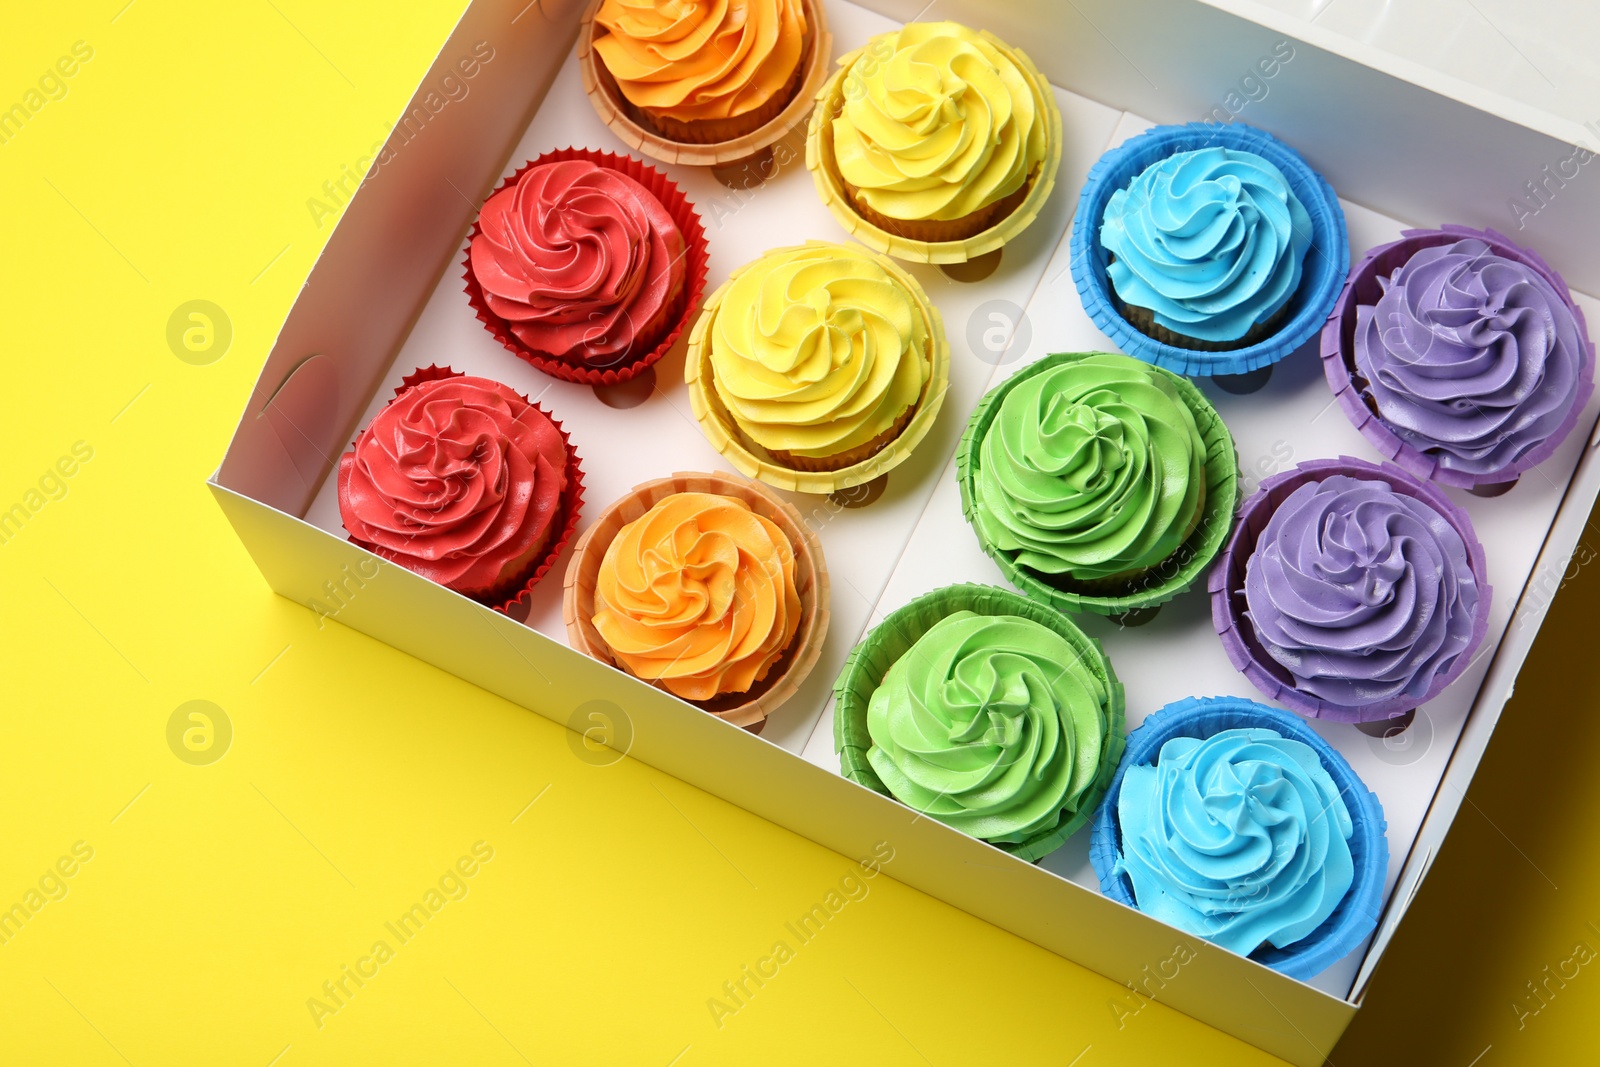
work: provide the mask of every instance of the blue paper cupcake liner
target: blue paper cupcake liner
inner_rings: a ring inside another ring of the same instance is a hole
[[[1290,713],[1238,697],[1183,698],[1160,709],[1129,734],[1125,752],[1091,828],[1090,857],[1104,895],[1137,909],[1131,882],[1125,874],[1113,872],[1122,847],[1117,805],[1127,767],[1154,765],[1163,744],[1176,737],[1208,738],[1228,729],[1264,727],[1313,748],[1336,785],[1349,810],[1354,828],[1350,843],[1355,875],[1349,890],[1333,912],[1314,932],[1281,950],[1265,943],[1248,957],[1299,981],[1312,978],[1352,952],[1373,932],[1380,916],[1388,861],[1386,824],[1380,803],[1340,754],[1307,724]]]
[[[1342,291],[1349,268],[1350,253],[1344,216],[1332,187],[1290,148],[1266,132],[1241,124],[1192,123],[1180,126],[1159,126],[1128,140],[1104,154],[1091,169],[1078,201],[1070,242],[1071,270],[1085,309],[1101,331],[1126,353],[1184,375],[1201,376],[1241,374],[1274,364],[1317,336]],[[1282,172],[1312,221],[1312,242],[1306,253],[1300,285],[1288,304],[1282,324],[1270,336],[1254,344],[1225,352],[1180,348],[1148,336],[1125,320],[1107,272],[1108,257],[1098,238],[1101,222],[1111,195],[1129,185],[1145,168],[1175,153],[1215,147],[1254,153],[1270,161]]]

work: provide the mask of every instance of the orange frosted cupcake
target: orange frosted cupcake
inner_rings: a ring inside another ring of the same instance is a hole
[[[642,680],[654,682],[683,699],[704,702],[728,693],[744,693],[764,679],[794,638],[802,612],[796,584],[794,546],[776,523],[754,512],[743,500],[709,493],[687,492],[668,496],[621,530],[604,553],[595,590],[593,624],[619,665]]]
[[[795,587],[795,549],[777,523],[754,513],[746,502],[712,493],[676,493],[624,527],[606,550],[595,589],[594,625],[622,669],[689,701],[708,701],[726,693],[745,693],[768,673],[789,646],[800,623],[800,594]]]
[[[606,507],[577,541],[563,583],[563,616],[570,647],[676,696],[729,723],[758,733],[767,717],[797,692],[819,657],[828,626],[829,580],[820,542],[794,507],[760,484],[724,473],[682,472],[639,485]]]
[[[659,133],[673,140],[693,144],[715,144],[747,135],[778,116],[795,96],[801,85],[808,23],[801,0],[603,0],[594,20],[605,32],[594,39],[594,51],[626,101]]]

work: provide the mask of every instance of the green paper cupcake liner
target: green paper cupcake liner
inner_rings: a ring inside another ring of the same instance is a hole
[[[1020,843],[989,843],[1019,858],[1033,862],[1056,850],[1068,837],[1087,824],[1107,792],[1125,745],[1125,692],[1099,642],[1084,633],[1071,620],[1046,605],[999,587],[962,583],[930,591],[891,613],[851,651],[834,686],[834,742],[844,776],[881,794],[893,797],[866,758],[872,743],[867,724],[868,703],[889,669],[934,624],[961,609],[988,616],[1005,615],[1019,616],[1045,626],[1066,639],[1107,687],[1106,734],[1095,779],[1080,797],[1075,810],[1063,810],[1057,825]]]
[[[1115,616],[1164,604],[1199,582],[1231,533],[1238,501],[1238,462],[1232,435],[1202,392],[1188,379],[1151,363],[1145,365],[1152,374],[1167,375],[1194,415],[1207,451],[1205,466],[1207,491],[1199,523],[1181,547],[1164,561],[1129,580],[1123,589],[1113,592],[1105,590],[1102,583],[1081,583],[1077,589],[1065,588],[1071,580],[1063,578],[1060,585],[1017,563],[1013,555],[988,543],[975,519],[977,507],[976,479],[980,463],[979,448],[1008,391],[1018,383],[1061,364],[1107,353],[1053,353],[1022,369],[988,392],[973,411],[958,447],[957,470],[963,513],[985,553],[993,559],[1007,580],[1029,597],[1063,612]]]

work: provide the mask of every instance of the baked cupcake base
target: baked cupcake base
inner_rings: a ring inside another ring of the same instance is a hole
[[[479,321],[504,348],[542,372],[562,380],[595,386],[614,385],[631,380],[664,357],[683,333],[703,297],[708,265],[708,252],[704,226],[692,203],[665,174],[631,157],[588,149],[570,147],[550,151],[527,163],[497,186],[495,193],[515,184],[527,170],[549,163],[578,159],[618,171],[641,185],[661,202],[677,225],[685,243],[685,273],[682,290],[654,324],[646,324],[628,352],[607,366],[589,365],[532,349],[512,332],[508,323],[490,310],[471,266],[470,248],[481,227],[475,220],[463,257],[463,281],[468,300]]]
[[[1159,709],[1128,735],[1125,753],[1094,820],[1089,855],[1104,895],[1130,907],[1138,907],[1129,878],[1114,869],[1123,847],[1117,804],[1127,767],[1155,765],[1162,745],[1177,737],[1207,738],[1229,729],[1265,727],[1313,749],[1339,789],[1351,816],[1354,831],[1349,841],[1355,873],[1349,890],[1331,915],[1311,934],[1282,949],[1265,944],[1247,957],[1293,978],[1309,980],[1352,952],[1373,932],[1381,912],[1388,859],[1386,824],[1381,804],[1346,762],[1315,730],[1286,712],[1239,697],[1185,698]]]
[[[1438,230],[1406,230],[1400,240],[1371,248],[1352,269],[1320,334],[1320,352],[1324,373],[1342,411],[1365,439],[1385,457],[1417,477],[1491,496],[1506,492],[1522,473],[1550,457],[1572,430],[1593,392],[1596,351],[1582,310],[1571,297],[1569,288],[1560,275],[1533,251],[1518,246],[1499,232],[1447,224]],[[1454,243],[1464,239],[1481,239],[1498,255],[1521,263],[1544,276],[1559,294],[1564,294],[1588,347],[1588,361],[1567,416],[1545,441],[1500,470],[1477,474],[1441,465],[1438,459],[1397,436],[1383,421],[1353,358],[1358,305],[1374,305],[1382,294],[1378,278],[1387,278],[1421,249]]]
[[[995,226],[1024,203],[1039,174],[1039,168],[1035,168],[1020,188],[1005,197],[965,216],[950,220],[901,220],[882,214],[871,207],[857,188],[841,181],[854,209],[868,222],[884,231],[910,240],[931,243],[943,243],[967,240]]]
[[[657,501],[684,492],[708,493],[739,499],[781,528],[794,549],[796,587],[801,603],[801,622],[785,652],[749,690],[691,703],[728,722],[758,732],[766,718],[794,694],[817,662],[829,623],[829,577],[820,542],[795,509],[764,487],[729,474],[685,472],[642,484],[608,506],[577,541],[563,581],[563,617],[570,647],[622,671],[592,621],[600,566],[606,550],[624,526],[645,514]]]
[[[938,222],[894,220],[875,212],[864,212],[850,192],[834,161],[832,120],[844,107],[844,79],[857,52],[842,57],[834,74],[820,90],[807,132],[806,161],[821,199],[844,229],[868,247],[899,259],[932,264],[961,264],[999,250],[1035,220],[1054,187],[1061,160],[1061,116],[1051,87],[1027,56],[983,30],[980,36],[1011,59],[1028,80],[1047,126],[1047,155],[1023,188],[1023,196],[1011,207],[999,210],[1010,198],[982,210],[981,215],[994,209],[984,228],[965,236],[948,236],[963,231]]]
[[[630,148],[661,162],[708,167],[729,167],[758,156],[807,123],[816,96],[827,77],[832,44],[823,0],[802,0],[808,27],[793,91],[786,97],[787,88],[774,96],[760,112],[762,119],[752,130],[743,125],[744,116],[712,122],[682,123],[651,118],[627,101],[592,45],[597,34],[606,32],[595,20],[602,0],[591,0],[580,22],[577,50],[583,87],[602,122]],[[775,109],[772,101],[783,100]]]
[[[1208,577],[1213,623],[1231,663],[1264,695],[1307,717],[1352,723],[1395,718],[1432,700],[1468,668],[1487,631],[1492,596],[1483,545],[1478,541],[1468,516],[1437,487],[1421,481],[1392,463],[1378,465],[1347,457],[1307,461],[1263,481],[1257,491],[1240,507],[1236,528]],[[1437,675],[1421,698],[1400,696],[1355,707],[1333,703],[1297,688],[1291,675],[1262,648],[1246,615],[1245,582],[1247,566],[1258,539],[1282,501],[1303,485],[1337,475],[1387,482],[1394,491],[1422,501],[1448,521],[1466,546],[1469,564],[1478,586],[1479,598],[1470,639],[1448,670]]]
[[[1035,861],[1051,853],[1088,822],[1110,784],[1124,748],[1125,692],[1100,644],[1060,613],[1009,590],[978,584],[960,584],[931,591],[891,613],[851,651],[834,686],[834,742],[844,776],[885,796],[891,795],[866,756],[873,744],[867,725],[867,710],[872,696],[891,667],[933,625],[956,611],[965,610],[981,615],[1011,615],[1029,619],[1061,635],[1079,652],[1091,669],[1105,681],[1109,693],[1104,747],[1096,777],[1081,797],[1078,809],[1054,827],[1018,844],[989,843],[1024,860]]]
[[[1157,565],[1120,581],[1109,579],[1086,582],[1042,574],[1018,564],[1010,553],[995,549],[982,537],[977,521],[977,475],[981,465],[979,449],[1007,393],[1018,384],[1059,365],[1094,353],[1055,353],[1017,371],[983,397],[971,415],[957,449],[957,475],[963,513],[986,554],[995,562],[1006,579],[1029,597],[1063,612],[1125,617],[1128,625],[1149,620],[1145,613],[1169,601],[1198,581],[1229,537],[1238,496],[1238,460],[1231,433],[1198,388],[1189,380],[1158,367],[1167,374],[1193,414],[1207,450],[1205,495],[1197,523],[1178,551]]]
[[[1350,263],[1344,215],[1332,187],[1289,147],[1263,131],[1241,124],[1192,123],[1185,125],[1159,126],[1125,141],[1102,156],[1091,169],[1079,199],[1069,243],[1072,273],[1086,312],[1118,350],[1180,374],[1195,376],[1239,375],[1275,364],[1317,334],[1337,299]],[[1280,170],[1312,220],[1312,241],[1306,252],[1299,288],[1283,309],[1281,324],[1268,335],[1247,345],[1212,351],[1195,344],[1181,346],[1148,334],[1123,315],[1123,305],[1112,288],[1107,272],[1108,256],[1098,237],[1106,206],[1114,192],[1128,186],[1145,168],[1175,153],[1214,146],[1252,153],[1267,159]]]

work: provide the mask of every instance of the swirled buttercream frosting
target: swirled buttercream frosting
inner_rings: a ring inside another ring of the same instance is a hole
[[[1194,530],[1204,502],[1206,448],[1194,415],[1169,374],[1122,354],[1094,354],[1033,375],[1009,388],[980,445],[976,480],[978,533],[995,549],[1016,554],[1017,563],[1043,574],[1082,580],[1106,579],[1145,570],[1172,556]]]
[[[1184,336],[1211,342],[1237,341],[1285,307],[1299,286],[1304,258],[1313,234],[1309,215],[1275,164],[1253,153],[1214,147],[1170,155],[1141,171],[1127,188],[1112,193],[1101,221],[1100,242],[1111,257],[1107,272],[1116,294],[1125,304],[1152,312],[1156,323]]]
[[[459,376],[414,384],[381,410],[339,462],[338,491],[341,516],[349,535],[382,556],[462,593],[479,596],[500,589],[526,572],[549,541],[567,479],[568,451],[559,431],[544,414],[506,386],[485,378]]]
[[[1005,47],[988,37],[954,22],[914,23],[876,38],[857,55],[843,78],[843,107],[832,121],[834,160],[839,175],[870,208],[889,218],[905,220],[954,220],[972,214],[1021,190],[1048,152],[1046,112],[1031,81]]]
[[[506,321],[511,332],[527,347],[552,357],[590,366],[614,366],[644,345],[653,344],[683,288],[686,270],[683,237],[667,209],[648,190],[624,173],[584,160],[568,160],[534,166],[486,201],[479,216],[479,232],[470,242],[469,263],[490,311]]]
[[[1259,536],[1247,566],[1245,584],[1246,616],[1263,650],[1289,673],[1298,689],[1341,706],[1357,707],[1400,696],[1422,699],[1437,676],[1447,672],[1471,642],[1481,592],[1462,536],[1443,515],[1425,502],[1399,492],[1382,480],[1335,475],[1299,486],[1279,504]]]
[[[829,457],[863,446],[891,430],[919,400],[932,371],[934,339],[919,298],[873,254],[859,247],[816,242],[771,252],[737,272],[724,290],[708,340],[716,392],[741,431],[761,447],[808,457]]]
[[[704,701],[725,693],[744,693],[765,677],[791,643],[800,622],[801,605],[796,586],[794,548],[777,524],[751,510],[742,500],[714,494],[687,492],[666,497],[619,531],[605,552],[598,573],[593,624],[620,665],[639,678],[656,683],[685,700]]]
[[[1436,460],[1443,467],[1480,476],[1507,469],[1558,431],[1580,396],[1578,385],[1590,354],[1569,302],[1544,275],[1524,263],[1495,253],[1485,241],[1470,238],[1420,249],[1390,275],[1377,279],[1383,291],[1375,305],[1357,305],[1354,361],[1382,422],[1406,443]]]
[[[890,793],[904,803],[970,835],[997,843],[1019,843],[1053,828],[1075,811],[1095,778],[1107,732],[1108,688],[1064,637],[1041,624],[1014,615],[989,616],[961,610],[936,622],[890,668],[868,702],[867,724],[872,743],[866,758]]]
[[[800,62],[807,23],[801,0],[604,0],[595,19],[608,32],[594,39],[595,50],[627,100],[650,113],[685,122],[733,118],[762,107],[785,88]]]
[[[1246,956],[1266,944],[1284,949],[1312,933],[1332,914],[1353,883],[1354,867],[1349,841],[1354,829],[1349,809],[1314,749],[1268,728],[1228,729],[1205,739],[1178,737],[1163,743],[1154,766],[1127,766],[1116,802],[1122,848],[1115,869],[1129,878],[1140,911]]]

